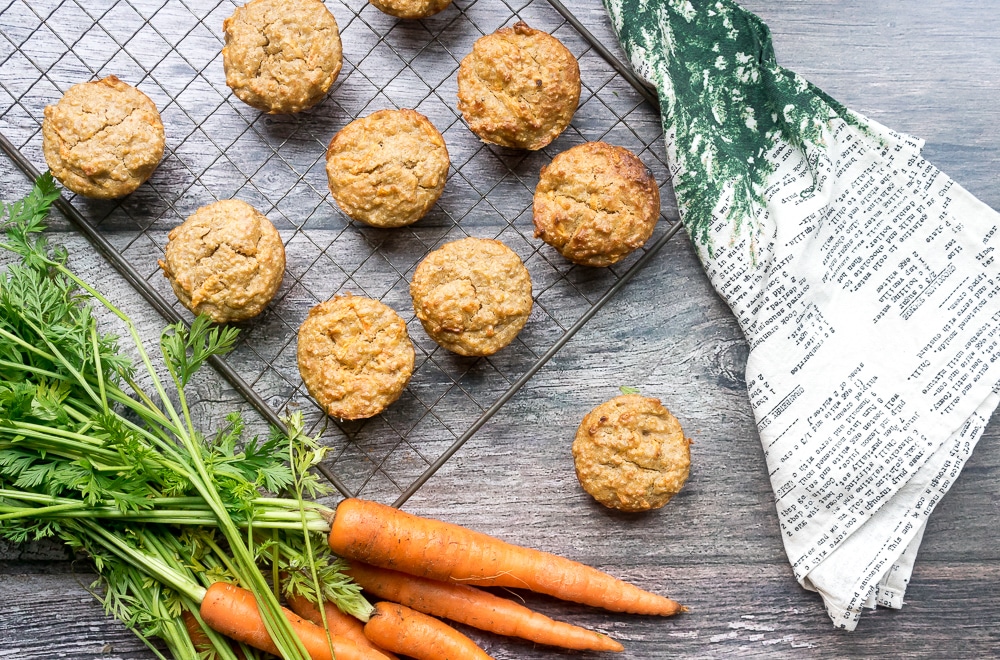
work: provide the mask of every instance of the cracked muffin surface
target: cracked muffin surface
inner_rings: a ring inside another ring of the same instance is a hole
[[[414,223],[426,214],[440,197],[445,185],[450,161],[444,139],[430,121],[420,113],[409,109],[381,110],[349,123],[332,138],[328,148],[326,169],[330,191],[341,210],[352,219],[380,228],[399,227]]]
[[[417,267],[410,288],[416,314],[428,335],[441,346],[458,354],[469,356],[491,355],[510,343],[524,327],[532,308],[532,292],[530,276],[518,255],[499,241],[490,239],[466,238],[448,243],[428,255]]]
[[[477,40],[471,52],[461,62],[458,74],[458,108],[472,131],[484,141],[502,146],[532,150],[541,149],[553,140],[570,124],[580,99],[580,75],[577,60],[557,38],[519,22],[513,26],[502,28]]]
[[[583,265],[601,267],[612,265],[645,243],[652,234],[660,215],[660,198],[657,183],[642,161],[629,150],[602,142],[589,142],[560,153],[542,169],[533,200],[534,235],[552,246],[570,261]]]
[[[380,413],[400,396],[411,376],[414,364],[414,349],[409,339],[405,322],[394,310],[380,302],[366,297],[348,295],[337,297],[313,307],[298,331],[297,357],[300,374],[311,396],[319,402],[330,416],[350,420],[368,418]]]
[[[79,194],[100,199],[110,199],[122,197],[132,192],[150,177],[162,158],[165,144],[163,126],[156,106],[144,93],[113,76],[72,86],[57,103],[46,107],[42,126],[44,159],[52,174],[67,188]]]
[[[281,237],[268,219],[249,204],[238,200],[223,200],[202,207],[169,233],[164,259],[158,262],[181,303],[195,314],[207,314],[216,323],[243,321],[259,314],[271,300],[280,286],[285,268],[285,253]]]
[[[657,399],[634,394],[616,397],[597,406],[585,416],[577,431],[572,447],[577,476],[584,489],[604,506],[625,511],[636,512],[662,507],[678,492],[688,478],[690,463],[690,442],[684,435],[679,422]]]
[[[222,52],[227,84],[239,99],[253,107],[272,114],[296,113],[317,104],[329,90],[339,74],[342,64],[342,49],[338,26],[334,17],[321,0],[252,0],[238,9],[222,23],[226,42]]]
[[[384,13],[401,19],[418,19],[432,16],[442,11],[451,4],[451,0],[368,0],[371,4]]]

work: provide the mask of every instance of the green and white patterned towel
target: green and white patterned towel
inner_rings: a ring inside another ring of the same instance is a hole
[[[850,110],[776,62],[766,24],[730,0],[604,0],[632,67],[658,89],[674,187],[683,222],[716,289],[731,306],[750,344],[746,380],[773,487],[786,551],[799,583],[820,593],[836,626],[854,629],[863,607],[900,607],[926,520],[959,473],[1000,399],[1000,274],[997,267],[1000,217],[921,157],[922,141],[893,131]]]

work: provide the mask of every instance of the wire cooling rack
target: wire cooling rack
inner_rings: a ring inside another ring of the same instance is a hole
[[[663,217],[648,245],[609,269],[575,267],[532,236],[532,197],[540,168],[560,151],[589,140],[605,140],[637,153],[663,186],[669,180],[656,101],[558,0],[458,0],[440,15],[417,21],[398,21],[359,0],[326,2],[341,28],[345,65],[329,96],[318,106],[294,116],[268,116],[242,103],[226,88],[221,55],[223,21],[239,3],[184,0],[14,0],[0,6],[0,148],[29,177],[45,169],[40,130],[44,110],[74,84],[112,74],[144,91],[159,107],[166,133],[166,155],[151,179],[123,201],[101,202],[66,193],[59,208],[168,320],[189,319],[157,267],[170,230],[201,205],[235,196],[252,204],[270,218],[286,242],[287,268],[283,285],[267,311],[243,327],[237,350],[214,366],[274,424],[291,411],[302,411],[311,434],[321,431],[332,450],[321,470],[345,496],[359,495],[400,505],[464,444],[678,230],[679,222]],[[581,103],[570,128],[544,150],[529,153],[482,144],[468,129],[456,109],[458,64],[478,37],[519,20],[557,36],[580,60],[582,86]],[[350,222],[328,195],[324,158],[327,141],[349,121],[382,108],[412,107],[427,116],[445,137],[452,162],[444,195],[426,218],[408,227],[382,231]],[[296,331],[312,306],[345,291],[380,299],[404,317],[416,350],[416,369],[401,399],[373,419],[350,422],[329,419],[303,388],[296,365]],[[425,255],[443,243],[467,236],[499,239],[519,254],[532,276],[535,304],[527,326],[512,344],[489,358],[468,358],[451,354],[428,338],[414,315],[408,289],[413,270]]]

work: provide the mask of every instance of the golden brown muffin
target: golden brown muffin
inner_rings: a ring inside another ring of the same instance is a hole
[[[155,104],[142,92],[111,75],[101,80],[73,85],[55,105],[45,107],[42,127],[44,157],[52,174],[68,189],[85,196],[103,199],[122,197],[132,192],[150,177],[162,158],[165,144],[163,126]]]
[[[259,314],[272,299],[280,286],[285,268],[285,253],[281,237],[270,221],[252,206],[240,200],[223,200],[202,207],[169,233],[164,258],[159,264],[181,303],[195,314],[207,314],[217,323],[243,321]]]
[[[555,37],[518,22],[512,27],[502,28],[477,40],[471,53],[462,60],[458,74],[458,108],[472,131],[484,141],[507,147],[538,150],[550,143],[568,126],[576,110],[580,95],[580,75],[577,61],[567,48]]]
[[[450,162],[444,139],[430,121],[420,113],[409,109],[381,110],[351,122],[334,136],[328,147],[326,168],[330,190],[339,207],[351,218],[376,227],[398,227],[411,224],[425,215],[439,198],[444,188]]]
[[[348,295],[334,298],[312,308],[299,330],[297,352],[300,374],[309,392],[323,407],[329,416],[351,420],[371,417],[381,412],[399,397],[411,377],[414,364],[414,352],[405,323],[395,311],[378,301],[364,297]]]
[[[466,238],[448,243],[428,255],[417,267],[410,288],[416,314],[428,335],[444,348],[465,356],[483,356],[493,354],[511,342],[525,325],[532,307],[532,292],[530,276],[518,255],[498,240]]]
[[[371,4],[384,13],[401,19],[417,19],[429,17],[442,11],[451,4],[451,0],[368,0]]]
[[[342,65],[342,52],[338,26],[333,15],[320,0],[251,0],[224,20],[225,45],[222,51],[227,84],[239,99],[251,106],[272,114],[295,113],[313,106],[322,99],[338,76]]]
[[[590,142],[572,148],[556,156],[550,164],[543,168],[535,191],[533,205],[535,236],[551,245],[569,260],[582,265],[603,267],[614,264],[645,243],[651,235],[659,218],[660,206],[659,189],[653,176],[638,157],[626,149],[601,142]]]
[[[585,416],[577,431],[572,447],[577,476],[583,488],[599,502],[607,507],[633,512],[662,507],[678,492],[688,478],[690,462],[690,442],[685,436],[678,421],[657,399],[630,394],[619,396],[597,406]]]

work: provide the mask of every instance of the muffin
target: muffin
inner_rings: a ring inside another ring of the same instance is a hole
[[[74,85],[63,96],[57,104],[45,107],[42,128],[44,157],[51,173],[68,189],[84,196],[102,199],[118,198],[129,194],[149,178],[162,158],[165,144],[163,126],[155,104],[142,92],[112,75],[103,79]]]
[[[413,109],[381,110],[351,122],[334,136],[328,147],[326,168],[330,190],[340,209],[352,219],[380,228],[398,227],[414,223],[426,214],[438,199],[444,189],[450,161],[444,139],[428,119]]]
[[[378,414],[399,397],[411,377],[414,364],[414,352],[405,323],[394,310],[378,301],[364,297],[347,295],[330,300],[313,307],[298,331],[297,357],[300,374],[309,392],[331,417],[351,420],[367,418]]]
[[[272,299],[280,286],[285,268],[285,253],[281,237],[267,217],[245,202],[237,200],[223,200],[202,207],[169,233],[164,259],[159,264],[181,303],[195,314],[206,314],[216,323],[236,322],[246,320],[259,314]]]
[[[295,113],[317,104],[329,90],[341,70],[342,52],[338,26],[334,17],[321,0],[253,0],[236,9],[223,23],[225,45],[222,51],[226,82],[240,100],[255,108],[272,114]]]
[[[486,142],[508,147],[537,150],[547,145],[568,126],[576,110],[580,95],[580,75],[577,61],[567,48],[555,37],[531,28],[522,21],[511,27],[502,28],[477,40],[471,53],[462,60],[458,74],[458,108],[473,132]]]
[[[451,4],[451,0],[368,0],[371,4],[384,13],[401,19],[417,19],[429,17],[442,11]]]
[[[652,234],[660,214],[659,189],[653,176],[638,157],[628,150],[602,142],[590,142],[572,148],[559,154],[541,172],[534,196],[533,208],[535,235],[551,245],[566,258],[577,264],[600,267],[612,265],[645,243]]]
[[[500,241],[475,238],[465,238],[447,244],[429,254],[417,267],[410,288],[416,314],[429,336],[442,347],[464,356],[484,356],[493,354],[511,342],[525,325],[532,307],[532,291],[529,273],[517,255]]]
[[[624,511],[636,512],[662,507],[678,492],[688,478],[690,462],[690,442],[685,436],[677,419],[656,399],[628,393],[601,404],[585,416],[577,431],[572,447],[577,476],[584,489],[603,505]]]

